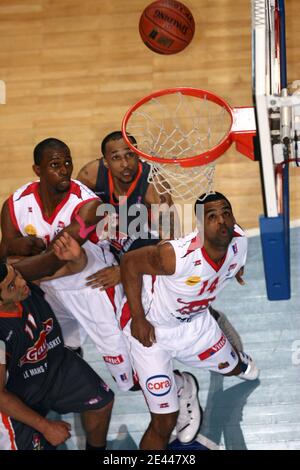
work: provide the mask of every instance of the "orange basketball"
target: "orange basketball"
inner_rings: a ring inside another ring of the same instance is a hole
[[[190,10],[183,4],[176,0],[159,0],[152,3],[146,7],[141,16],[139,24],[139,31],[143,41],[148,48],[157,53],[162,54],[174,54],[183,50],[191,41],[193,37],[195,29],[195,24],[193,16]]]

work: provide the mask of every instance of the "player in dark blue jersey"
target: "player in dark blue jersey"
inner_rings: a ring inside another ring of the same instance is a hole
[[[0,263],[0,448],[10,450],[52,449],[66,441],[70,436],[70,425],[63,421],[49,420],[46,416],[51,409],[61,414],[72,412],[81,413],[83,425],[87,435],[86,450],[104,450],[113,401],[113,393],[102,380],[81,357],[64,346],[60,327],[49,305],[44,299],[43,293],[36,285],[26,282],[16,268],[4,263]],[[80,271],[85,264],[84,253],[77,245],[80,252],[73,264],[69,262],[62,269],[60,276]],[[55,251],[58,256],[60,250],[60,259],[68,260],[66,253],[72,240],[66,233],[56,243]]]
[[[101,150],[104,158],[91,161],[80,170],[77,179],[94,191],[101,199],[105,203],[111,204],[114,208],[118,217],[123,205],[127,206],[127,222],[125,226],[117,228],[116,237],[110,240],[111,249],[118,260],[124,252],[151,244],[155,244],[162,238],[174,238],[174,230],[172,226],[169,233],[163,233],[162,227],[155,218],[151,206],[159,205],[161,211],[166,210],[174,204],[169,193],[159,194],[152,183],[148,181],[150,167],[148,163],[140,161],[137,154],[132,151],[124,140],[121,131],[114,131],[104,138],[101,145]],[[103,269],[90,278],[91,285],[100,286],[104,288],[111,287],[120,281],[120,272],[118,266]],[[148,210],[148,222],[145,227],[140,227],[140,235],[136,238],[130,236],[128,228],[136,216],[134,205],[137,210],[141,204]],[[131,141],[136,144],[135,138],[130,136]]]

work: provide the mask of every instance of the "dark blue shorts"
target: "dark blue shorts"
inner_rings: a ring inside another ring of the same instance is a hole
[[[25,403],[30,407],[45,417],[50,410],[54,411],[60,414],[65,414],[73,412],[80,413],[89,410],[95,410],[103,408],[113,400],[114,394],[92,368],[78,355],[65,347],[65,357],[55,377],[55,381],[49,388],[48,392],[44,397],[42,401],[34,404]],[[7,421],[11,424],[12,437],[14,432],[14,445],[17,450],[39,450],[54,449],[44,438],[40,433],[28,426],[11,418]]]

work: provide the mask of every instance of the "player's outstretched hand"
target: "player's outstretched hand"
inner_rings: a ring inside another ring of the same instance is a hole
[[[91,275],[86,278],[87,280],[86,285],[94,289],[96,288],[100,288],[100,290],[104,290],[110,287],[113,287],[121,282],[120,273],[120,266],[111,266],[106,268],[102,269]]]
[[[141,344],[146,347],[150,347],[156,342],[154,326],[144,318],[133,318],[131,324],[131,330],[132,336],[138,340]]]
[[[43,433],[44,436],[47,441],[54,446],[57,446],[63,443],[72,436],[70,432],[72,426],[68,423],[63,421],[55,421],[47,420],[47,424]]]
[[[77,241],[71,236],[66,232],[65,232],[54,242],[53,247],[55,255],[61,260],[66,261],[71,261],[75,260],[79,258],[81,253],[81,248]]]
[[[240,269],[235,276],[235,277],[237,281],[240,285],[245,285],[245,282],[242,277],[244,274],[244,267],[240,268]]]

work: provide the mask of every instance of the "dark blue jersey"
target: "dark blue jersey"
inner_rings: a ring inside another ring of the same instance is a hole
[[[33,404],[42,400],[47,391],[55,381],[56,374],[63,360],[64,350],[61,329],[49,305],[45,300],[43,291],[34,284],[28,283],[32,293],[24,301],[18,304],[15,312],[0,312],[0,338],[5,344],[7,369],[8,375],[6,389],[20,397],[23,401]]]
[[[145,196],[149,185],[148,178],[150,170],[150,165],[145,162],[139,162],[137,175],[135,179],[131,184],[123,203],[114,195],[114,190],[113,179],[108,169],[104,165],[102,158],[99,162],[99,166],[96,183],[95,192],[103,202],[113,205],[118,218],[116,236],[110,239],[111,250],[117,259],[120,259],[123,253],[140,247],[158,243],[159,237],[156,228],[151,226],[151,220],[150,207],[146,207]],[[147,216],[143,224],[135,224],[136,218],[141,214],[141,205],[144,205],[143,210],[147,209]],[[131,231],[130,227],[135,227],[137,232]]]

